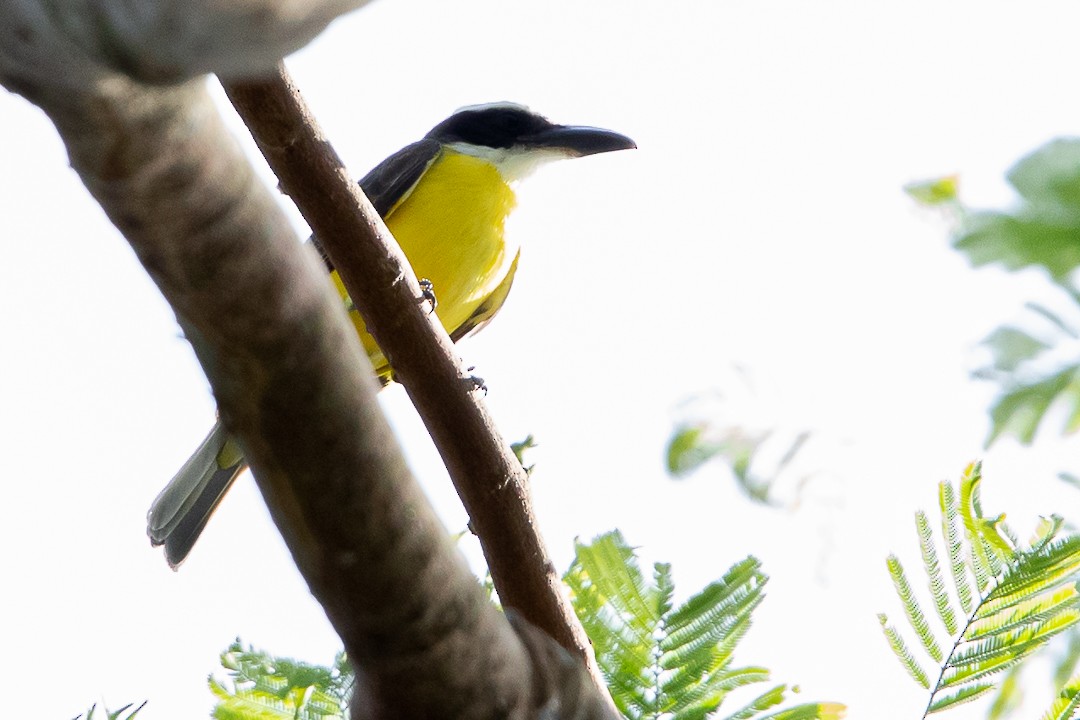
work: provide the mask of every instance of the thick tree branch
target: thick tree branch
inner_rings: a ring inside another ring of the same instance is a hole
[[[144,83],[173,83],[211,72],[223,76],[255,76],[269,71],[285,56],[304,46],[342,13],[364,6],[372,0],[190,0],[186,2],[125,2],[121,0],[68,0],[60,5],[34,0],[4,0],[3,16],[10,24],[1,30],[5,39],[3,69],[5,86],[26,95],[34,86],[39,90],[68,88],[78,93],[87,77],[106,67]],[[37,52],[54,44],[66,48],[60,57],[36,58]],[[62,67],[64,75],[47,77],[50,70]],[[16,84],[45,80],[19,88]]]
[[[292,197],[342,277],[351,298],[394,369],[395,377],[404,385],[441,454],[483,548],[499,598],[588,664],[599,686],[603,687],[588,640],[565,596],[561,580],[548,555],[532,509],[526,473],[495,426],[445,331],[421,300],[421,290],[404,255],[357,184],[352,181],[283,66],[274,78],[263,81],[225,83],[226,91],[280,181],[282,189]]]
[[[557,707],[584,717],[606,717],[606,710],[594,690],[572,697],[563,694],[574,666],[549,667],[554,645],[527,631],[515,631],[484,597],[408,471],[375,400],[376,384],[357,339],[317,260],[298,244],[271,193],[259,184],[234,140],[228,135],[201,81],[151,88],[115,71],[115,56],[66,30],[94,23],[117,22],[117,14],[82,6],[65,13],[62,26],[44,10],[47,3],[13,0],[0,6],[0,82],[36,101],[54,122],[67,146],[72,166],[128,241],[175,310],[209,377],[225,423],[240,441],[273,516],[307,582],[345,643],[365,692],[355,717],[548,718]],[[133,43],[153,53],[152,42]]]

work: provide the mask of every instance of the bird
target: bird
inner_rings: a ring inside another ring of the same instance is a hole
[[[520,103],[496,102],[463,107],[433,127],[424,137],[387,157],[358,182],[402,249],[416,276],[433,292],[436,315],[454,342],[482,329],[499,312],[513,284],[521,247],[504,233],[505,221],[516,205],[514,186],[539,166],[555,160],[637,148],[635,142],[625,135],[595,127],[556,124]],[[208,435],[153,502],[146,518],[151,545],[164,547],[165,558],[174,571],[184,562],[210,517],[246,464],[241,450],[218,419]],[[309,241],[319,251],[378,377],[384,385],[392,380],[392,368],[351,303],[339,275],[314,236]]]

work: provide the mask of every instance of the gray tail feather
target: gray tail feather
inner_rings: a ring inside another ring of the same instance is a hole
[[[176,569],[185,559],[214,511],[235,479],[247,465],[237,452],[222,452],[232,441],[219,420],[198,448],[153,502],[147,516],[147,531],[153,546],[164,545],[165,555],[170,567]],[[230,465],[223,465],[223,461],[230,461]]]

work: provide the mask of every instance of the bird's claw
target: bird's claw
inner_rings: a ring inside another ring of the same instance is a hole
[[[430,304],[429,313],[435,311],[438,305],[433,284],[429,279],[422,278],[418,280],[421,290],[421,294],[419,301],[422,303],[426,302]]]
[[[467,370],[470,374],[470,375],[463,380],[470,386],[469,391],[471,392],[479,390],[483,392],[484,396],[487,396],[488,390],[484,379],[478,376],[471,374],[475,368],[475,366],[470,366]]]

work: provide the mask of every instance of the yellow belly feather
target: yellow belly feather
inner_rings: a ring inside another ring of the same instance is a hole
[[[511,272],[519,247],[507,243],[504,234],[505,220],[515,205],[514,192],[492,164],[480,159],[444,149],[414,189],[387,213],[385,222],[410,262],[417,277],[431,281],[438,303],[437,314],[447,332],[452,334],[466,322],[483,302],[497,290]],[[354,310],[349,314],[378,375],[386,377],[389,373],[388,364],[358,313]],[[343,298],[347,296],[338,274],[335,270],[331,278]]]

